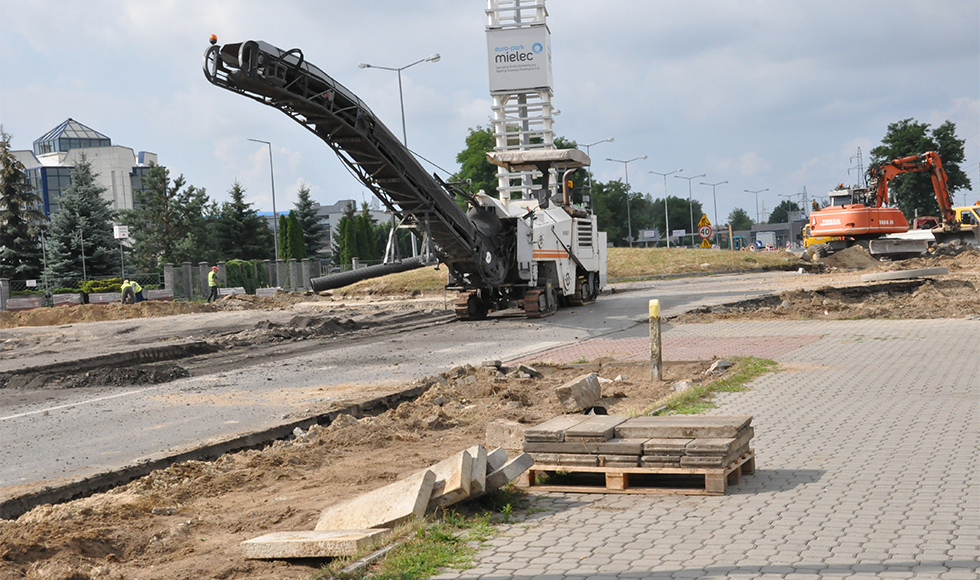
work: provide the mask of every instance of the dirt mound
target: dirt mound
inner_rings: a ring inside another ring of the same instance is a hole
[[[870,318],[893,319],[974,318],[980,318],[980,276],[969,279],[911,280],[859,286],[819,288],[815,290],[793,290],[770,296],[724,305],[702,308],[673,318],[678,322],[698,322],[707,319],[857,319]]]
[[[865,248],[859,245],[854,245],[841,251],[833,253],[822,260],[826,267],[834,267],[842,269],[861,269],[873,267],[879,265],[879,262],[871,256]]]
[[[524,378],[492,368],[461,367],[414,383],[431,385],[421,397],[374,416],[357,419],[344,414],[327,427],[317,426],[263,448],[225,455],[212,462],[193,461],[177,464],[102,494],[62,504],[39,507],[13,521],[0,521],[0,578],[40,578],[62,580],[95,580],[143,577],[150,567],[155,578],[207,578],[267,580],[308,578],[317,570],[301,563],[246,561],[241,558],[239,542],[273,531],[313,529],[321,508],[419,470],[483,440],[488,420],[502,418],[533,424],[560,413],[553,388],[588,371],[604,377],[602,403],[614,414],[633,415],[670,392],[669,384],[683,379],[701,381],[709,363],[665,363],[665,381],[649,382],[649,367],[642,365],[538,366],[542,379]]]
[[[102,304],[92,304],[35,309],[16,312],[0,312],[0,328],[9,328],[23,326],[47,326],[88,322],[106,321],[211,312],[285,308],[302,302],[319,301],[331,301],[330,297],[322,297],[312,294],[296,294],[278,291],[274,296],[264,297],[249,295],[234,295],[224,296],[214,303],[173,301],[146,301],[131,305],[124,305],[120,303]]]
[[[955,247],[951,250],[942,248],[950,248],[950,245],[945,245],[936,248],[934,252],[924,256],[888,263],[878,264],[875,269],[879,271],[906,270],[947,266],[951,272],[955,271],[972,270],[980,269],[980,248],[966,245]]]

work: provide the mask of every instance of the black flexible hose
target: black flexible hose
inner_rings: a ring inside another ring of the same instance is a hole
[[[407,271],[419,268],[425,265],[421,257],[412,257],[397,263],[375,265],[359,269],[311,279],[311,286],[314,292],[319,292],[350,285],[360,281],[389,274]]]

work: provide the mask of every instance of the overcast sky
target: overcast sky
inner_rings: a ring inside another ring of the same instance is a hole
[[[611,136],[616,141],[592,147],[593,171],[601,181],[624,177],[624,165],[603,160],[649,156],[628,165],[632,189],[662,197],[664,178],[647,172],[683,169],[682,176],[707,175],[692,181],[692,192],[714,219],[710,183],[729,181],[717,187],[717,211],[722,223],[734,206],[755,214],[755,196],[743,190],[769,189],[758,197],[768,209],[806,188],[810,196],[823,196],[839,182],[855,182],[858,147],[866,160],[891,123],[910,117],[937,126],[949,118],[966,144],[965,164],[973,191],[958,193],[956,202],[980,200],[980,4],[975,0],[887,0],[792,2],[776,0],[697,0],[681,2],[642,0],[553,0],[548,3],[554,70],[555,133],[584,145]],[[419,64],[403,72],[408,140],[411,148],[450,172],[469,128],[488,124],[490,113],[486,51],[486,3],[477,0],[239,1],[3,0],[0,8],[0,121],[18,149],[31,149],[33,141],[69,117],[109,136],[115,144],[157,153],[162,164],[222,202],[237,178],[258,210],[271,211],[268,150],[248,137],[273,143],[277,210],[292,209],[300,182],[309,183],[315,200],[324,204],[370,196],[321,141],[280,112],[207,83],[200,68],[210,33],[222,44],[257,38],[284,49],[299,47],[308,59],[361,97],[397,136],[401,133],[397,78],[395,72],[357,68],[358,61],[398,68],[438,51],[440,62]],[[688,196],[688,180],[667,178],[668,194]]]

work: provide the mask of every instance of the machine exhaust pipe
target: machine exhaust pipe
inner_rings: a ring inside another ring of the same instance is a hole
[[[338,288],[350,285],[360,281],[395,273],[403,272],[419,268],[426,265],[422,256],[405,259],[396,263],[375,265],[359,269],[311,279],[311,286],[314,292],[319,292]]]

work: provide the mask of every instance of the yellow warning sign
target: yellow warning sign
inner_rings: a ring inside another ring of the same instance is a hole
[[[702,215],[698,223],[699,228],[700,227],[705,226],[710,226],[711,224],[706,215],[707,214],[702,214]]]
[[[703,240],[700,246],[702,248],[711,248],[711,245],[708,239],[703,239]]]

